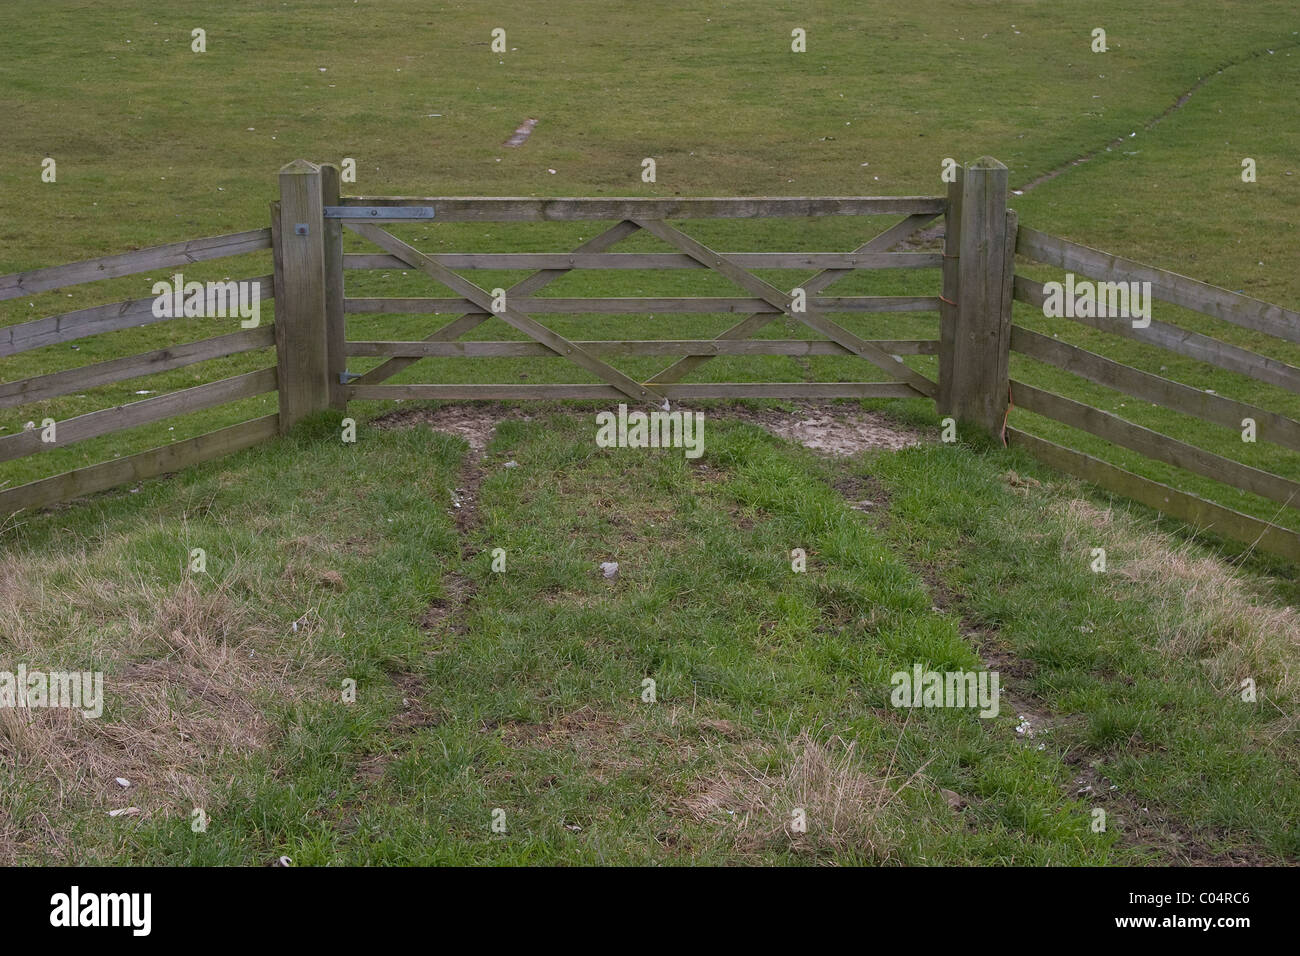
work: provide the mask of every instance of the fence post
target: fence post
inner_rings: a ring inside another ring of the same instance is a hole
[[[279,174],[280,201],[273,205],[272,231],[275,289],[275,325],[278,373],[280,432],[284,434],[303,417],[331,406],[329,363],[325,253],[326,242],[323,212],[322,173],[320,167],[301,159],[282,167]]]
[[[957,181],[950,184],[945,243],[944,297],[940,342],[940,375],[938,405],[939,413],[976,426],[995,437],[1000,437],[1008,404],[1009,376],[1008,371],[1016,213],[1007,208],[1008,169],[993,157],[983,157],[957,170]]]
[[[338,219],[324,219],[325,306],[326,310],[327,371],[330,385],[330,407],[346,413],[347,403],[347,389],[342,377],[346,369],[346,335],[345,331],[342,221]],[[338,205],[340,201],[340,170],[334,164],[320,164],[323,206]]]

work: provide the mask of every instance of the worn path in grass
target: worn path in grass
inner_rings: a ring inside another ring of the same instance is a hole
[[[288,854],[296,864],[474,862],[523,863],[841,862],[954,863],[1278,862],[1297,858],[1294,733],[1297,621],[1276,584],[1232,572],[1200,545],[1171,548],[1142,519],[1109,511],[1015,456],[935,443],[835,459],[789,443],[750,423],[709,417],[705,455],[596,448],[590,414],[531,407],[499,422],[494,433],[460,420],[472,448],[413,417],[362,430],[351,447],[329,426],[166,480],[31,519],[6,535],[4,622],[30,666],[92,662],[106,671],[105,721],[6,723],[0,825],[15,860],[262,864]],[[1001,713],[891,707],[890,675],[917,665],[941,671],[998,668],[1006,693]],[[185,557],[197,542],[208,543],[209,573],[186,574]],[[247,710],[235,734],[222,703],[237,692]],[[1111,548],[1111,573],[1090,572],[1089,549]],[[1245,674],[1259,683],[1257,703],[1241,702],[1236,686]],[[195,805],[211,817],[206,833],[190,829]],[[807,572],[791,570],[791,549],[807,551]],[[492,571],[492,549],[505,550],[505,572]]]

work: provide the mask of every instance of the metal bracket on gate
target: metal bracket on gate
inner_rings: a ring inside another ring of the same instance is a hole
[[[340,384],[347,385],[353,380],[361,378],[363,374],[357,373],[352,373],[345,370],[339,373],[339,378]]]
[[[424,220],[435,218],[435,207],[403,206],[325,206],[323,212],[326,219],[351,219],[377,221]]]

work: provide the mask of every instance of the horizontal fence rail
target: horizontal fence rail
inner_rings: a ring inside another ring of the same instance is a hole
[[[1199,529],[1209,531],[1300,563],[1300,534],[1142,477],[1096,458],[1008,426],[1005,433],[1009,445],[1021,448],[1051,467],[1138,502]]]
[[[536,314],[612,314],[691,313],[697,314],[758,313],[777,315],[789,310],[762,298],[699,297],[526,297],[510,300],[513,307]],[[468,299],[446,298],[345,298],[344,309],[347,313],[446,314],[478,314],[489,316],[497,314],[491,308]],[[807,304],[812,309],[835,312],[895,312],[938,311],[942,301],[937,297],[912,296],[826,296],[809,298]]]
[[[626,399],[624,392],[608,384],[520,384],[430,384],[350,386],[350,397],[358,400],[373,399],[503,400],[512,399]],[[668,398],[677,399],[766,398],[912,398],[925,397],[922,392],[905,383],[889,382],[838,382],[832,383],[776,382],[772,383],[716,383],[660,384],[655,386],[657,392]]]
[[[769,340],[656,340],[574,340],[574,344],[593,354],[662,355],[781,355],[785,356],[850,355],[850,350],[835,342],[803,339]],[[356,356],[438,357],[556,357],[553,351],[540,343],[502,341],[430,342],[348,341],[346,354]],[[938,340],[868,340],[874,347],[899,355],[937,355]]]
[[[499,222],[582,221],[586,220],[771,218],[786,217],[863,216],[906,214],[940,215],[947,208],[944,197],[860,197],[814,198],[789,197],[657,199],[636,197],[630,198],[430,197],[343,197],[338,204],[353,207],[433,207],[437,222]],[[358,214],[357,218],[374,221],[374,217]]]
[[[1109,317],[1090,317],[1068,316],[1066,320],[1151,345],[1300,394],[1300,369],[1279,360],[1194,332],[1154,320],[1146,328],[1134,328],[1130,321]],[[1016,275],[1014,285],[1015,298],[1038,307],[1042,306],[1046,298],[1042,283]]]
[[[194,464],[263,441],[278,430],[278,415],[271,415],[163,446],[12,487],[0,487],[0,517],[22,509],[41,507]],[[0,437],[0,463],[45,453],[100,437],[278,390],[278,366],[273,366],[54,421],[55,442],[43,441],[43,426]],[[269,323],[253,328],[0,384],[0,407],[15,408],[207,361],[266,349],[276,344],[275,328]],[[271,229],[259,229],[229,235],[173,243],[83,262],[0,277],[0,299],[170,268],[271,248]],[[0,328],[0,358],[59,343],[170,321],[196,322],[195,316],[153,314],[156,295],[86,308]],[[258,283],[261,301],[274,299],[274,276],[266,275],[232,282]]]
[[[168,473],[250,447],[278,434],[278,415],[273,414],[126,457],[78,469],[0,492],[0,513],[8,514],[24,509],[37,508],[133,482]]]
[[[41,442],[39,429],[29,429],[16,434],[0,438],[0,462],[61,448],[116,431],[210,408],[243,398],[260,395],[276,390],[276,368],[264,369],[89,413],[56,423],[57,443]]]
[[[707,265],[683,253],[449,253],[436,256],[440,263],[451,269],[495,269],[508,270],[565,269],[644,270],[673,269],[708,269]],[[942,266],[942,253],[885,253],[867,254],[839,253],[752,253],[720,252],[728,261],[747,269],[855,269],[930,268]],[[409,263],[395,256],[351,253],[344,255],[344,269],[410,269]]]
[[[1193,446],[1087,405],[1014,380],[1012,390],[1017,407],[1051,418],[1142,454],[1146,457],[1194,472],[1295,508],[1300,509],[1300,484]]]
[[[1259,438],[1300,452],[1300,422],[1258,406],[1234,400],[1131,367],[1080,348],[1015,325],[1011,331],[1011,347],[1014,351],[1079,376],[1091,382],[1123,392],[1131,396],[1228,428],[1240,429],[1243,419],[1250,418],[1257,422]]]
[[[101,280],[253,252],[271,247],[270,229],[258,229],[239,233],[162,245],[136,251],[65,265],[12,274],[0,277],[0,300]]]
[[[155,316],[153,308],[157,296],[149,297],[91,307],[18,324],[0,329],[0,358],[49,345],[71,341],[99,334],[186,318],[182,316]],[[241,283],[257,283],[261,288],[272,289],[273,277],[268,275],[239,280],[229,280]]]
[[[1163,301],[1203,313],[1244,328],[1262,332],[1300,344],[1300,313],[1177,274],[1103,252],[1029,228],[1022,228],[1018,234],[1016,252],[1050,265],[1077,272],[1105,281],[1150,282],[1152,294]]]
[[[226,357],[273,346],[275,342],[274,327],[269,325],[190,343],[166,347],[149,352],[12,382],[0,383],[0,407],[11,407],[151,374],[167,371],[216,358]]]
[[[1127,365],[1023,327],[1014,326],[1008,344],[1012,351],[1097,384],[1212,424],[1240,430],[1248,418],[1256,423],[1256,439],[1300,451],[1300,422],[1276,411],[1196,388]],[[1188,471],[1290,508],[1300,510],[1300,482],[1230,459],[1053,392],[1012,380],[1009,395],[1014,407],[1052,419],[1158,462]],[[1109,283],[1149,282],[1155,298],[1287,341],[1300,342],[1300,313],[1027,228],[1018,234],[1018,254]],[[1300,558],[1300,533],[1175,489],[1017,429],[1006,428],[1006,439],[1056,468],[1143,503],[1196,526],[1291,559]],[[1154,320],[1139,328],[1126,318],[1061,316],[1071,321],[1164,350],[1294,392],[1300,392],[1300,370],[1282,361],[1208,336]],[[1046,300],[1045,285],[1017,274],[1012,285],[1015,298],[1041,309]]]

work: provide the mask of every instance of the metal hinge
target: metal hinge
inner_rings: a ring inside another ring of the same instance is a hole
[[[340,383],[345,385],[356,379],[361,378],[363,374],[357,373],[352,373],[346,370],[339,373],[339,379]]]

